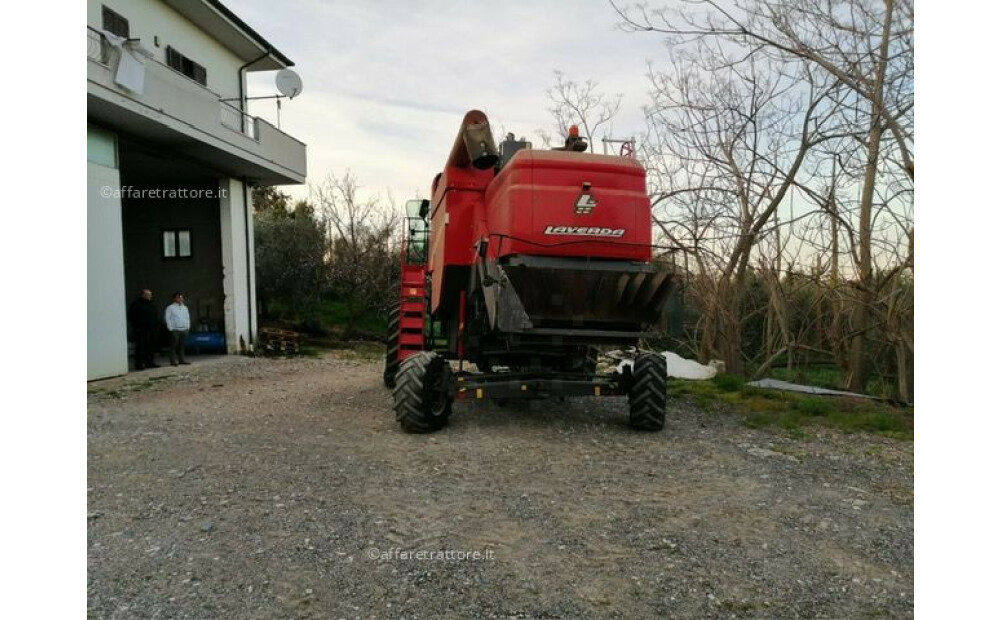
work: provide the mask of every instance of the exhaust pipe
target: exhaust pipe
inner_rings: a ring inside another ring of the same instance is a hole
[[[488,119],[482,111],[472,110],[465,115],[446,165],[462,168],[471,165],[479,170],[485,170],[495,167],[499,160],[499,154],[491,130]]]

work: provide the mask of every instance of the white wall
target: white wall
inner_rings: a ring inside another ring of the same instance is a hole
[[[237,102],[220,103],[219,99],[235,99],[239,93],[238,69],[245,62],[210,35],[160,0],[88,0],[88,26],[99,30],[102,26],[102,6],[107,6],[129,20],[130,34],[140,39],[143,46],[155,54],[155,60],[146,61],[145,81],[142,93],[135,93],[115,83],[113,77],[117,54],[112,52],[112,59],[107,65],[90,56],[87,63],[88,118],[116,127],[128,120],[133,137],[141,140],[144,130],[138,124],[154,121],[181,135],[171,137],[181,152],[190,151],[197,159],[204,160],[207,152],[204,146],[220,151],[222,158],[217,168],[233,174],[250,176],[263,183],[279,185],[304,182],[306,173],[306,146],[263,121],[256,122],[256,139],[243,130]],[[166,66],[166,45],[171,45],[206,67],[208,86],[204,86]],[[160,47],[154,47],[153,36],[160,38]],[[157,129],[157,140],[165,139]]]
[[[227,347],[230,353],[240,353],[240,337],[247,348],[252,344],[251,334],[256,335],[257,326],[255,290],[255,266],[253,240],[253,210],[250,187],[246,190],[248,204],[244,207],[243,184],[239,179],[220,179],[220,214],[222,245],[224,307]],[[250,245],[250,289],[247,288],[247,236],[248,232]],[[250,215],[249,227],[245,228],[245,213]]]
[[[102,5],[106,6],[129,21],[129,33],[131,38],[140,38],[142,46],[153,53],[155,59],[166,65],[166,49],[169,45],[193,61],[205,67],[207,75],[207,86],[223,98],[236,98],[239,94],[238,68],[244,63],[239,57],[172,8],[157,0],[88,0],[87,21],[89,26],[98,30],[102,29]],[[154,45],[154,36],[159,38],[159,48]]]
[[[88,275],[87,322],[88,380],[124,374],[128,371],[128,353],[124,280],[121,201],[112,192],[120,187],[119,173],[117,169],[95,161],[88,161],[87,206],[87,271]],[[110,148],[114,148],[114,134],[88,128],[88,153],[93,143],[98,149],[110,139]],[[89,155],[87,159],[99,159]]]

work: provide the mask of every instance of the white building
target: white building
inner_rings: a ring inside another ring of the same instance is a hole
[[[129,364],[125,309],[143,288],[152,288],[157,305],[164,308],[175,290],[186,293],[194,330],[223,332],[229,353],[253,346],[256,329],[251,186],[304,183],[306,175],[306,145],[264,121],[246,114],[246,72],[279,70],[294,64],[217,0],[88,0],[87,102],[88,106],[88,380],[127,373]]]

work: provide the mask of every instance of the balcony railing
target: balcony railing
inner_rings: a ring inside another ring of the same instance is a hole
[[[254,140],[259,140],[258,123],[257,118],[245,113],[238,108],[224,101],[220,101],[221,121],[223,125]]]
[[[88,37],[88,58],[96,61],[104,65],[108,65],[110,56],[109,45],[105,39],[95,30],[88,27],[87,33]]]
[[[119,52],[109,44],[100,31],[88,26],[88,113],[113,125],[117,108],[125,108],[130,115],[142,117],[140,123],[143,127],[131,129],[140,133],[147,129],[150,122],[158,122],[177,132],[214,147],[221,157],[231,159],[233,169],[245,169],[276,184],[303,181],[306,170],[306,149],[303,143],[262,120],[248,114],[213,90],[170,67],[134,43],[130,51],[144,55],[144,84],[141,91],[130,90],[117,82],[114,68]],[[160,140],[163,134],[157,129],[156,134]]]

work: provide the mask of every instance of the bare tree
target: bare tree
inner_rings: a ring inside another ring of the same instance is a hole
[[[741,372],[745,361],[741,345],[742,326],[758,309],[743,308],[753,252],[761,240],[774,233],[777,210],[788,200],[790,189],[808,173],[807,156],[819,144],[846,135],[834,110],[843,90],[830,80],[812,73],[809,68],[766,58],[743,65],[728,65],[710,73],[703,70],[705,63],[723,65],[723,52],[711,46],[701,46],[689,53],[677,53],[670,71],[650,72],[654,103],[647,109],[649,130],[642,153],[651,172],[651,193],[656,209],[657,225],[669,241],[693,255],[704,278],[699,281],[712,289],[701,292],[703,315],[699,338],[699,354],[701,358],[720,357],[733,372]]]
[[[556,84],[546,92],[553,105],[547,109],[556,121],[557,129],[563,137],[567,136],[570,125],[577,125],[588,142],[590,151],[594,152],[594,138],[599,128],[606,126],[610,128],[621,107],[622,94],[609,95],[599,91],[597,82],[589,79],[581,83],[568,79],[561,71],[555,71]],[[544,145],[549,146],[554,141],[545,130],[538,131]]]
[[[869,102],[874,116],[880,118],[883,131],[890,131],[896,143],[900,163],[912,180],[914,172],[912,151],[913,137],[913,5],[911,0],[741,0],[723,3],[716,0],[690,0],[679,7],[650,9],[643,5],[628,6],[608,0],[622,20],[621,25],[626,31],[660,33],[671,37],[670,42],[682,44],[696,39],[709,37],[725,39],[734,45],[730,60],[735,62],[761,52],[804,61],[822,70]]]
[[[398,241],[399,217],[392,205],[387,206],[376,196],[361,197],[355,176],[349,171],[340,177],[331,175],[319,185],[310,187],[311,196],[326,221],[331,244],[331,280],[334,290],[347,306],[347,324],[343,336],[345,340],[356,335],[358,319],[364,312],[383,312],[393,298],[394,284],[398,279]]]
[[[878,238],[878,218],[899,208],[904,200],[878,200],[885,187],[899,184],[892,171],[900,171],[911,186],[913,178],[913,6],[909,0],[736,0],[724,3],[714,0],[698,0],[667,8],[649,9],[644,6],[621,7],[612,0],[611,4],[621,17],[624,30],[664,34],[674,50],[693,50],[694,64],[702,71],[736,70],[765,61],[801,65],[808,75],[830,84],[836,96],[818,108],[837,111],[840,119],[855,128],[843,133],[851,138],[840,142],[849,172],[843,176],[858,185],[857,211],[839,210],[831,221],[837,222],[832,241],[840,240],[840,223],[849,222],[854,285],[848,331],[851,335],[848,388],[863,391],[869,374],[870,344],[868,340],[874,326],[872,312],[877,303],[876,253],[892,245],[892,234]],[[896,228],[896,243],[905,239],[906,224],[904,216]],[[796,181],[800,186],[816,191],[809,181]],[[903,187],[897,197],[909,190]]]

